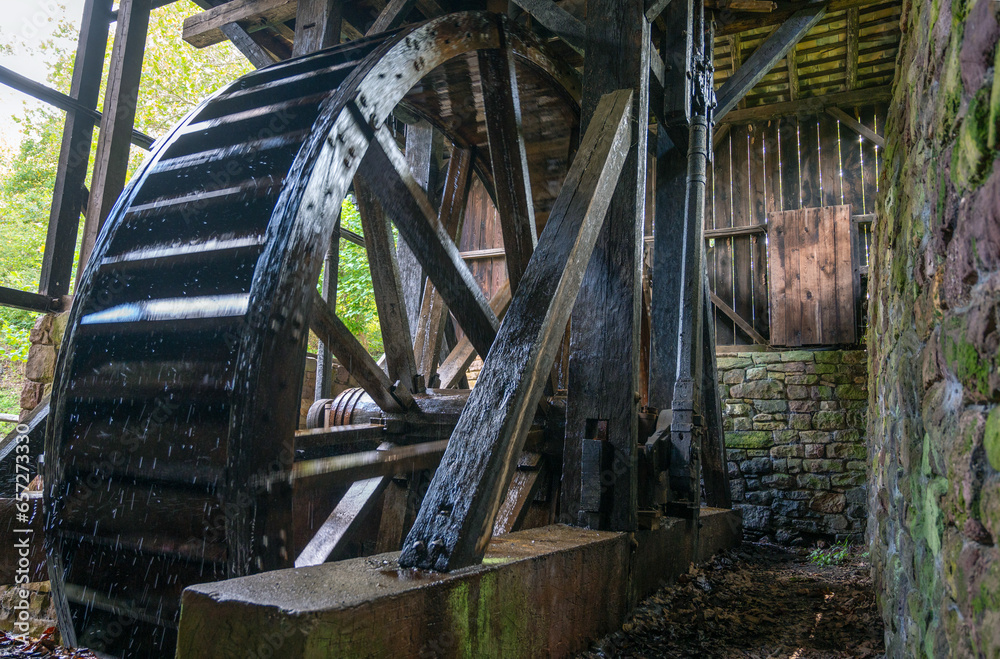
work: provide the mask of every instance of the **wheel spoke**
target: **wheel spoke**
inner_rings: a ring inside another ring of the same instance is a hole
[[[317,292],[313,291],[311,328],[378,405],[388,411],[402,411],[413,404],[413,399],[405,383],[398,382],[394,385],[367,351],[344,324],[330,309]]]
[[[499,322],[447,231],[438,219],[426,194],[414,178],[388,130],[382,127],[371,137],[371,144],[359,170],[378,197],[412,251],[450,308],[477,351],[483,355],[487,354],[496,336]]]
[[[518,285],[537,242],[537,236],[528,166],[522,131],[521,112],[513,52],[507,47],[501,49],[485,50],[478,53],[485,108],[485,114],[495,191],[495,200],[500,217],[508,274],[512,292],[516,293]]]
[[[414,384],[417,371],[411,339],[411,332],[400,281],[400,273],[388,220],[368,185],[360,176],[354,179],[354,187],[365,238],[373,288],[390,381],[401,381],[412,391],[417,391]]]

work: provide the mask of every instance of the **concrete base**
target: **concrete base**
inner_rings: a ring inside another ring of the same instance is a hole
[[[694,561],[703,561],[719,550],[740,543],[742,533],[739,512],[703,508],[700,529],[682,520],[670,520],[660,529],[633,534],[600,532],[559,525],[518,532],[493,538],[482,565],[444,574],[398,568],[398,552],[291,570],[284,570],[187,588],[183,594],[177,657],[182,658],[233,658],[424,657],[561,657],[585,648],[590,641],[618,629],[637,600],[671,581]]]

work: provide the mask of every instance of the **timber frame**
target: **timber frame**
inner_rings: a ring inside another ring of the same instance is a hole
[[[212,99],[173,132],[156,140],[133,129],[149,15],[166,0],[87,0],[71,90],[67,96],[0,68],[0,81],[67,111],[38,293],[0,288],[0,304],[41,312],[72,310],[47,425],[45,477],[49,489],[50,574],[65,639],[84,642],[90,607],[105,615],[126,613],[150,627],[161,651],[176,627],[176,610],[109,594],[81,582],[73,544],[99,541],[67,535],[63,522],[79,512],[71,506],[80,468],[69,448],[84,442],[71,420],[90,399],[124,400],[135,378],[174,406],[190,390],[192,409],[214,395],[224,402],[224,464],[161,464],[160,473],[128,463],[128,478],[196,483],[212,499],[189,507],[240,505],[212,530],[212,579],[319,563],[350,555],[372,519],[379,551],[400,549],[400,566],[449,571],[481,563],[491,535],[522,529],[539,507],[543,519],[603,530],[634,532],[668,516],[696,522],[703,505],[731,508],[715,361],[716,320],[721,312],[757,343],[769,341],[712,289],[705,242],[737,236],[764,240],[767,221],[722,229],[705,226],[714,146],[750,122],[821,112],[878,148],[882,136],[851,113],[854,106],[888,95],[882,73],[892,34],[865,42],[892,12],[873,0],[813,0],[772,3],[766,13],[733,11],[713,0],[196,0],[203,11],[185,20],[183,40],[199,48],[230,40],[259,70]],[[282,107],[261,88],[314,78],[332,86],[299,98],[286,132],[252,144],[291,149],[262,161],[277,172],[203,194],[221,218],[241,203],[268,211],[260,235],[218,238],[216,248],[247,280],[207,311],[184,292],[101,308],[92,303],[102,281],[137,264],[186,257],[176,245],[122,246],[143,218],[183,214],[196,195],[169,197],[171,171],[210,166],[235,144],[219,137]],[[377,362],[336,313],[337,278],[342,240],[366,249],[385,352]],[[503,248],[462,252],[458,244],[475,178],[485,188],[499,217]],[[170,373],[116,354],[98,368],[86,359],[101,341],[139,346],[158,332],[181,347]],[[320,338],[315,397],[308,430],[294,427],[308,331]],[[496,256],[505,259],[506,281],[487,298],[469,264]],[[323,502],[315,526],[300,525],[295,495],[303,491]],[[338,208],[350,190],[360,211],[363,237],[342,226]],[[334,359],[348,371],[358,389],[331,399]],[[154,152],[132,182],[124,181],[132,143]],[[117,24],[103,109],[96,109],[111,24]],[[830,46],[842,28],[844,53],[823,59],[819,76],[808,57]],[[69,284],[81,215],[85,216],[75,305]],[[198,337],[218,354],[190,358],[182,331]],[[184,538],[163,540],[162,554],[190,562]],[[477,354],[484,362],[476,386],[468,391],[465,372]],[[200,138],[217,148],[210,157],[184,151]],[[527,133],[547,121],[548,131],[536,145]],[[93,146],[98,164],[87,186],[87,160]],[[148,433],[168,436],[171,422],[146,427]],[[133,650],[110,644],[110,651],[126,657]],[[475,99],[461,109],[461,93]]]

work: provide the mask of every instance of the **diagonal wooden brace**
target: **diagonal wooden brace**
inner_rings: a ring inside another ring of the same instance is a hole
[[[588,263],[623,166],[631,138],[632,91],[622,90],[602,97],[506,317],[453,434],[402,551],[399,564],[446,571],[479,563],[492,534],[495,518],[509,486],[519,456],[558,349]]]

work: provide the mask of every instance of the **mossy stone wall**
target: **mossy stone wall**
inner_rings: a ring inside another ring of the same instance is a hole
[[[1000,3],[993,0],[903,0],[902,38],[886,132],[886,145],[871,269],[869,456],[871,471],[868,532],[881,612],[885,621],[889,657],[1000,656],[1000,564],[996,542],[1000,533],[1000,319],[1000,168],[996,164],[1000,142]]]
[[[817,540],[861,540],[866,520],[866,452],[864,435],[867,409],[867,359],[864,351],[820,350],[795,350],[780,352],[756,352],[717,357],[720,396],[722,401],[729,475],[735,506],[743,512],[745,536],[786,544],[807,545]]]

